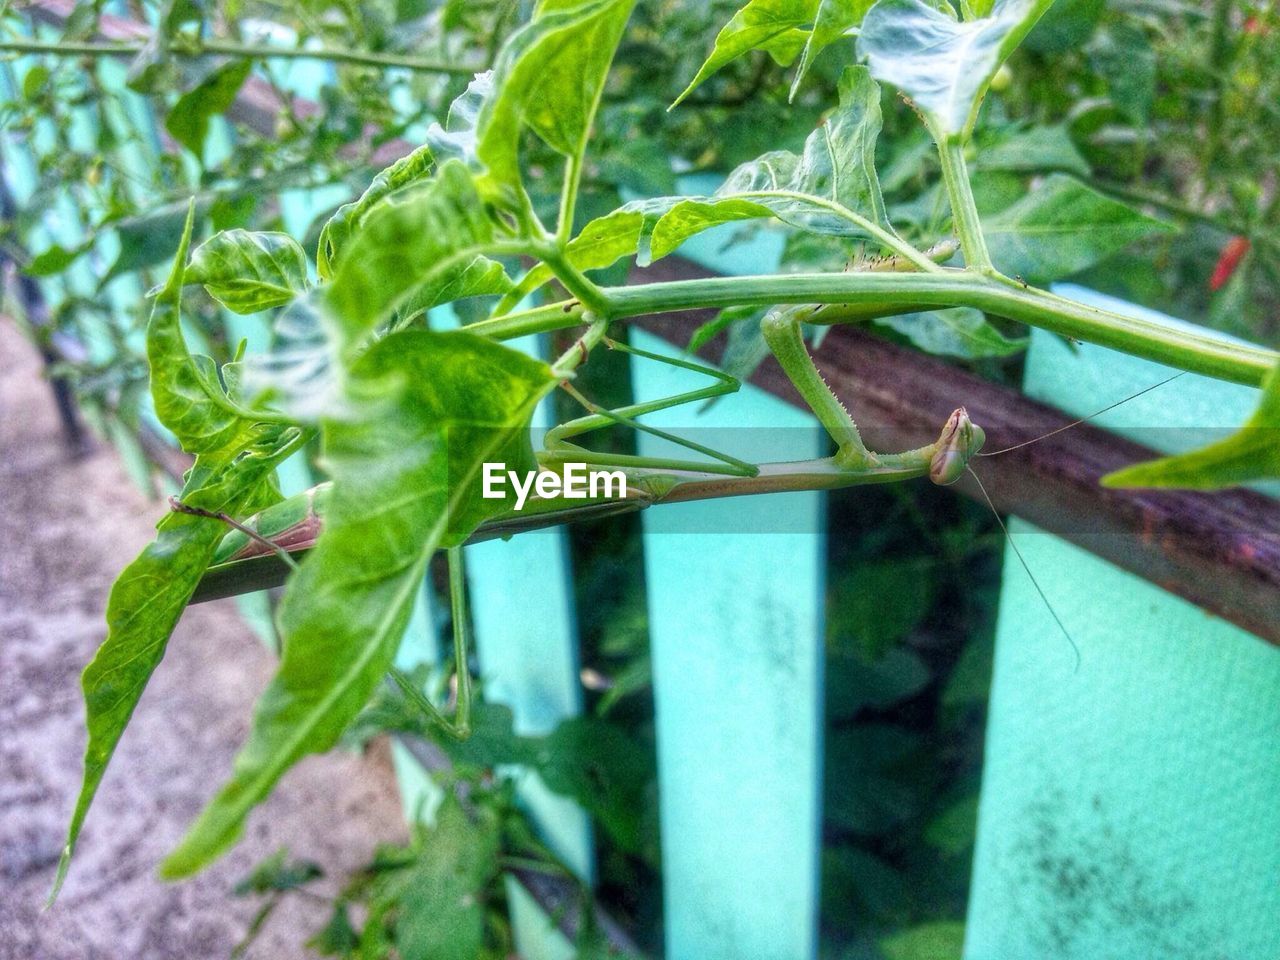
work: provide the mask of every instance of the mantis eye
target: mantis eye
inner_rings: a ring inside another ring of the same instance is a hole
[[[936,484],[946,485],[956,482],[963,474],[969,461],[981,448],[985,440],[985,432],[970,420],[965,408],[961,407],[953,411],[943,429],[930,464],[930,480]]]

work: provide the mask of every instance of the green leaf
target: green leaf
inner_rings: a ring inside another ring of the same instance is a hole
[[[234,60],[213,71],[195,87],[180,97],[166,117],[165,126],[169,133],[201,161],[210,119],[223,113],[232,105],[252,66],[252,60],[243,58]]]
[[[927,924],[897,933],[883,939],[878,943],[887,960],[961,960],[964,941],[964,923],[957,921],[943,921]]]
[[[379,202],[397,191],[426,180],[433,174],[436,164],[431,146],[424,146],[416,149],[375,176],[366,190],[356,200],[339,207],[321,230],[317,252],[317,270],[322,281],[332,279],[340,252],[362,220]]]
[[[964,358],[997,357],[1009,356],[1025,349],[1028,341],[1025,337],[1009,338],[987,321],[981,311],[972,308],[963,307],[879,318],[873,322],[878,326],[893,330],[919,349],[932,354]]]
[[[22,97],[29,101],[34,99],[40,94],[47,83],[51,75],[49,68],[43,64],[37,63],[28,70],[22,81]]]
[[[484,103],[478,121],[477,157],[500,188],[521,189],[519,150],[521,131],[527,127],[553,150],[569,158],[581,158],[612,59],[635,0],[542,0],[532,21],[509,39],[500,52],[494,70],[494,96]]]
[[[749,0],[718,33],[711,53],[694,78],[671,106],[676,106],[709,77],[740,56],[757,49],[768,51],[781,65],[789,64],[805,46],[819,6],[819,0]]]
[[[924,839],[932,846],[951,856],[958,856],[973,846],[975,839],[979,800],[978,794],[973,794],[949,806],[929,823],[924,834]]]
[[[54,275],[60,273],[69,267],[94,245],[91,239],[75,247],[67,248],[55,243],[34,257],[22,270],[26,275],[41,277]]]
[[[971,134],[983,96],[1000,66],[1054,0],[995,0],[987,17],[963,21],[923,0],[879,0],[863,18],[858,43],[859,55],[866,58],[873,77],[892,84],[910,98],[938,137],[956,134],[966,138]]]
[[[822,51],[861,23],[865,15],[875,0],[820,0],[812,31],[807,39],[791,89],[791,99],[795,96],[801,83],[815,60]]]
[[[840,79],[838,107],[808,136],[801,155],[775,150],[736,168],[712,197],[696,197],[678,201],[656,220],[644,259],[660,259],[696,233],[728,222],[772,216],[798,228],[814,232],[844,236],[866,235],[865,228],[841,213],[841,209],[887,229],[888,219],[874,163],[876,143],[882,124],[879,89],[864,66],[846,68]],[[668,199],[630,204],[622,209],[647,213],[650,221]]]
[[[926,558],[861,563],[833,585],[828,614],[828,630],[834,648],[846,648],[868,660],[877,659],[921,621],[932,604],[931,558]]]
[[[82,787],[68,830],[68,836],[51,898],[56,897],[89,808],[108,763],[179,618],[227,528],[215,519],[170,511],[159,523],[157,538],[121,573],[112,587],[107,606],[108,635],[82,676],[88,734]],[[245,515],[279,500],[272,476],[276,464],[295,432],[286,427],[254,423],[227,412],[209,393],[217,388],[211,359],[190,355],[180,328],[180,298],[194,217],[193,209],[188,214],[172,272],[155,302],[146,340],[152,372],[152,391],[157,415],[197,460],[186,476],[181,497],[186,504],[209,511]]]
[[[283,305],[308,288],[306,257],[301,247],[289,235],[272,232],[252,232],[236,229],[218,233],[195,250],[186,277],[187,283],[202,283],[210,295],[228,309],[238,314],[249,314]]]
[[[360,710],[391,665],[429,559],[437,548],[463,539],[487,516],[505,507],[503,501],[481,500],[475,479],[483,461],[504,459],[516,469],[533,461],[527,432],[535,405],[556,383],[548,366],[507,347],[460,332],[407,331],[387,336],[369,349],[351,371],[356,417],[326,422],[324,456],[333,482],[323,533],[288,586],[278,619],[284,639],[280,669],[258,704],[250,737],[237,759],[231,777],[161,867],[165,877],[187,876],[209,863],[238,840],[250,809],[266,797],[281,775],[306,754],[330,749]]]
[[[403,957],[436,960],[472,960],[483,955],[488,886],[498,870],[499,835],[497,818],[483,816],[474,823],[451,792],[441,804],[424,846],[412,866],[393,878],[388,893],[397,903],[395,926],[396,955]]]
[[[1280,478],[1280,364],[1267,375],[1263,384],[1261,400],[1257,409],[1240,430],[1225,439],[1188,453],[1141,463],[1112,473],[1102,478],[1102,485],[1108,487],[1138,487],[1213,490],[1263,480]]]
[[[317,863],[306,860],[289,860],[287,849],[281,848],[275,853],[256,864],[249,874],[235,884],[231,894],[237,897],[296,889],[325,875],[322,869]]]
[[[100,289],[119,276],[167,262],[180,241],[187,215],[187,205],[174,204],[110,224],[116,231],[120,246],[118,256],[100,282]],[[199,212],[197,207],[197,226],[199,222]]]
[[[608,833],[612,840],[624,851],[638,854],[643,847],[645,825],[642,814],[649,799],[647,792],[655,776],[649,753],[626,731],[605,721],[585,718],[575,718],[561,722],[544,740],[538,753],[537,770],[549,789],[578,801]]]
[[[425,136],[426,145],[440,162],[449,159],[458,159],[471,168],[477,167],[478,123],[485,106],[494,96],[494,70],[488,70],[476,75],[468,85],[465,91],[451,102],[444,126],[433,122],[428,129]]]
[[[1020,276],[1030,283],[1044,284],[1073,274],[1095,264],[1139,240],[1175,228],[1100,193],[1069,176],[1054,173],[1016,204],[983,221],[983,229],[994,263],[1007,274]]]
[[[357,342],[411,294],[422,298],[425,288],[449,286],[470,268],[476,256],[494,239],[494,225],[477,191],[473,176],[459,160],[449,160],[432,179],[384,198],[366,217],[346,247],[329,287],[325,291],[324,301],[333,313],[337,330],[345,347]]]
[[[930,669],[917,653],[902,647],[892,647],[879,659],[869,661],[857,655],[842,656],[837,648],[829,654],[827,667],[830,677],[826,707],[830,717],[851,718],[859,711],[867,708],[884,709],[916,695],[927,686],[931,678]]]
[[[1039,126],[1015,133],[982,148],[978,154],[974,166],[976,170],[999,170],[1023,173],[1032,173],[1056,171],[1088,177],[1091,171],[1087,162],[1077,149],[1065,127],[1056,126]]]
[[[915,782],[921,775],[921,740],[918,734],[890,724],[864,723],[848,728],[832,730],[825,743],[826,767],[824,811],[827,819],[842,828],[864,836],[883,833],[917,815],[926,795]]]

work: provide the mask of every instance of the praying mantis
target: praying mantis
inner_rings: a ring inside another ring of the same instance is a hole
[[[765,319],[764,334],[770,350],[817,417],[836,449],[832,455],[812,460],[753,464],[640,421],[645,415],[731,395],[739,390],[742,382],[710,365],[642,350],[600,334],[609,324],[597,320],[564,354],[580,361],[585,347],[598,344],[648,362],[664,364],[708,377],[709,385],[608,410],[592,402],[573,385],[573,370],[565,370],[560,387],[586,409],[587,414],[549,429],[537,457],[541,469],[555,472],[571,461],[622,470],[628,476],[627,495],[617,500],[569,501],[556,497],[531,499],[523,513],[509,512],[485,523],[471,540],[504,537],[548,525],[636,511],[663,504],[722,497],[800,490],[827,490],[856,485],[907,481],[927,476],[934,485],[950,485],[962,477],[985,444],[985,431],[959,406],[948,416],[934,442],[898,453],[872,452],[862,441],[854,420],[824,380],[805,343],[796,311],[774,311]],[[223,541],[205,583],[215,590],[245,568],[261,581],[256,566],[278,557],[286,568],[296,566],[291,554],[306,550],[319,534],[330,488],[323,483],[236,526]],[[429,723],[455,739],[469,736],[473,685],[467,667],[470,643],[462,549],[447,549],[450,604],[452,610],[455,707],[451,718],[425,696],[420,685],[398,668],[389,672],[390,680]],[[665,439],[698,454],[700,459],[674,459],[594,452],[576,441],[615,424]],[[1021,561],[1048,610],[1079,657],[1073,640],[1025,562]],[[207,587],[197,600],[214,595]]]

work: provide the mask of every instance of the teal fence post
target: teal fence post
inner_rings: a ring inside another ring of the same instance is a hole
[[[1026,523],[1014,521],[1011,532],[1080,649],[1080,665],[1011,551],[1006,552],[965,954],[966,960],[1131,960],[1135,958],[1246,960],[1280,956],[1280,724],[1280,650],[1156,587]],[[1035,330],[1026,373],[1026,393],[1080,417],[1172,374],[1164,367],[1088,345],[1073,349],[1051,336]],[[1187,375],[1104,416],[1103,426],[1170,453],[1203,440],[1192,428],[1237,427],[1254,407],[1258,391]],[[1127,314],[1151,312],[1076,287],[1062,294]]]
[[[822,495],[797,493],[661,507],[642,516],[657,732],[667,960],[800,960],[815,955],[817,930],[823,650],[822,590],[825,550]],[[742,393],[700,415],[687,408],[645,418],[652,424],[685,432],[700,442],[748,460],[810,458],[821,454],[824,441],[812,418],[771,395],[746,387]],[[699,376],[640,359],[631,372],[637,398],[661,397],[692,386]],[[651,336],[633,332],[632,342],[649,351],[674,354],[674,348]],[[646,454],[680,455],[643,433],[639,447]]]

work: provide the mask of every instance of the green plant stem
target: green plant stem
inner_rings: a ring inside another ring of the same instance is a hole
[[[579,192],[583,166],[581,154],[567,159],[561,199],[555,242],[559,250],[563,251],[572,237],[574,217],[577,197]]]
[[[214,39],[192,39],[182,38],[169,41],[166,52],[173,56],[193,58],[213,54],[254,59],[307,59],[384,68],[399,68],[413,71],[470,76],[483,70],[483,66],[449,63],[405,55],[389,54],[352,50],[292,48],[261,44],[254,45]],[[135,56],[145,49],[144,42],[80,42],[17,40],[0,40],[0,53],[51,54],[61,56]]]
[[[994,274],[995,270],[989,254],[973,194],[963,153],[963,139],[958,135],[936,137],[944,182],[951,205],[954,225],[961,244],[966,266],[985,274]]]
[[[1221,380],[1257,386],[1280,359],[1280,353],[1203,334],[1192,333],[1136,317],[1125,316],[1080,303],[1006,279],[980,276],[968,271],[947,270],[940,273],[877,273],[801,274],[707,278],[601,289],[614,319],[736,305],[813,304],[839,305],[820,313],[823,325],[928,308],[967,306],[1078,339]],[[501,340],[579,325],[581,310],[572,303],[558,303],[469,325],[467,331]]]
[[[568,259],[559,247],[538,251],[545,264],[549,267],[566,290],[576,298],[586,309],[599,316],[608,316],[612,313],[610,303],[600,287],[592,281]]]

